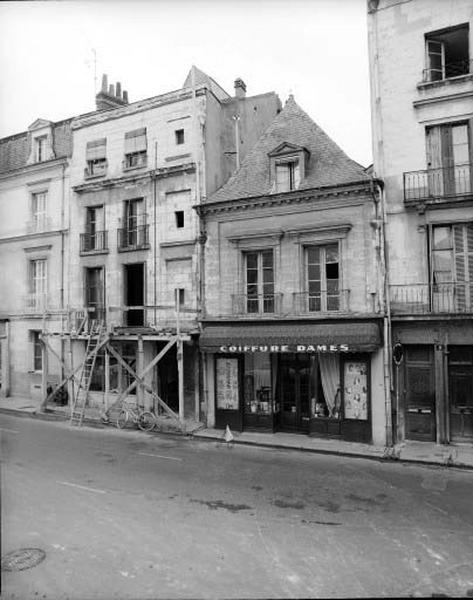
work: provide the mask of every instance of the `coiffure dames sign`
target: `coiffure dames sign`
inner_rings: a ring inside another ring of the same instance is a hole
[[[315,344],[317,345],[305,344],[275,345],[233,345],[224,345],[220,347],[220,352],[225,353],[263,353],[267,352],[278,353],[324,353],[349,352],[350,350],[348,344]]]

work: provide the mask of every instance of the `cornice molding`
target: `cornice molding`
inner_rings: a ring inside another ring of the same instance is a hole
[[[69,231],[66,229],[60,229],[56,230],[43,232],[38,232],[6,237],[7,238],[0,238],[0,244],[16,242],[20,242],[26,240],[30,240],[39,239],[51,236],[58,236]]]

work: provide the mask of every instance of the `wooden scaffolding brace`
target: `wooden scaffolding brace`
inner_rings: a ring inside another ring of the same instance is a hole
[[[179,304],[177,304],[176,319],[176,334],[170,336],[165,346],[151,361],[147,366],[142,368],[139,373],[131,367],[111,344],[112,335],[106,332],[104,323],[98,320],[90,319],[86,312],[77,330],[72,331],[69,323],[67,332],[55,333],[47,332],[45,326],[45,316],[43,316],[43,330],[40,337],[42,344],[43,370],[42,389],[44,398],[40,406],[40,411],[45,412],[48,404],[64,386],[70,382],[72,391],[70,424],[80,426],[83,420],[91,381],[98,353],[103,350],[116,359],[118,364],[127,371],[133,380],[111,405],[105,409],[102,416],[104,421],[108,421],[110,412],[125,401],[128,394],[138,386],[150,394],[153,399],[163,410],[167,415],[175,419],[183,428],[184,422],[184,389],[183,366],[183,337],[180,331],[180,315]],[[176,343],[177,347],[179,413],[174,412],[143,378],[152,369]],[[48,351],[60,362],[64,373],[63,379],[54,387],[51,392],[47,393]],[[82,339],[87,341],[86,350],[83,361],[79,365],[73,366],[72,339]],[[50,336],[68,340],[69,366],[54,349],[49,341]],[[138,348],[138,353],[142,355],[143,347],[143,338],[139,334],[137,338]],[[155,307],[140,307],[144,308],[157,308]]]

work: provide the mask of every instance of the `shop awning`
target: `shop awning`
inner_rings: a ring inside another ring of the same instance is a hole
[[[260,349],[266,352],[371,352],[380,347],[382,342],[379,323],[373,322],[303,323],[297,323],[205,324],[199,342],[201,349],[208,352],[256,352]]]

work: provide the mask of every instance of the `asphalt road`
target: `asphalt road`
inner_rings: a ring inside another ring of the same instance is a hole
[[[325,598],[473,596],[473,473],[445,467],[428,467],[241,446],[230,448],[207,442],[114,429],[70,428],[68,424],[0,415],[0,431],[2,442],[2,555],[23,548],[41,548],[47,553],[44,561],[29,570],[2,573],[2,598],[28,599],[163,598]]]

